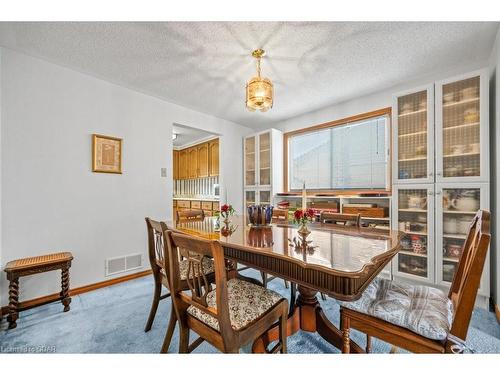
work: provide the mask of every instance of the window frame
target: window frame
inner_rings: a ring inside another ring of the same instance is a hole
[[[388,130],[389,134],[388,146],[389,152],[387,170],[387,182],[386,189],[354,189],[328,190],[322,189],[320,190],[308,189],[308,192],[314,193],[339,195],[371,193],[390,194],[392,191],[392,160],[393,156],[392,145],[392,107],[388,107],[368,112],[340,119],[288,132],[283,134],[283,191],[286,193],[293,193],[299,190],[290,190],[288,178],[289,170],[289,142],[290,138],[296,135],[317,131],[344,125],[350,123],[382,116],[387,116],[388,120],[387,124],[389,128]]]

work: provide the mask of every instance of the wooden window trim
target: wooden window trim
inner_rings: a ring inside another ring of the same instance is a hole
[[[355,122],[375,117],[383,116],[387,115],[389,119],[388,123],[389,129],[389,167],[388,169],[389,189],[376,189],[334,190],[308,190],[309,192],[314,193],[338,195],[344,195],[370,193],[391,195],[392,179],[392,124],[392,108],[388,107],[384,108],[352,116],[332,121],[288,132],[283,134],[283,160],[284,166],[283,191],[288,193],[288,146],[289,138],[296,135],[339,126],[351,122]]]

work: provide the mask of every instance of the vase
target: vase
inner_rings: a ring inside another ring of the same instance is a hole
[[[299,228],[298,230],[298,234],[304,238],[306,238],[311,232],[307,227],[306,223],[302,223]]]

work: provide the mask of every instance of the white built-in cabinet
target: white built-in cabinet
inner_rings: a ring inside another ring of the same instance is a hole
[[[275,129],[271,129],[263,132],[253,134],[245,137],[243,142],[244,154],[244,192],[245,206],[256,204],[272,204],[273,196],[283,188],[283,171],[282,167],[283,163],[283,136],[281,132]]]
[[[392,268],[395,277],[419,281],[441,287],[449,287],[454,275],[468,226],[478,208],[489,209],[489,157],[488,78],[486,69],[444,80],[396,94],[393,99],[393,201],[392,228],[404,231],[403,249],[393,261]],[[479,293],[485,306],[489,293],[489,260],[486,260]]]

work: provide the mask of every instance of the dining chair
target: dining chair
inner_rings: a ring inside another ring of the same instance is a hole
[[[490,215],[489,211],[479,210],[472,221],[450,289],[447,295],[439,289],[426,286],[398,283],[380,278],[375,279],[368,287],[359,300],[352,302],[341,302],[341,327],[343,334],[343,353],[348,353],[350,349],[349,329],[355,329],[412,352],[427,353],[447,353],[454,352],[456,347],[464,345],[490,241]]]
[[[180,210],[176,212],[176,221],[178,222],[182,221],[195,220],[203,220],[205,216],[203,210],[199,209],[190,209],[188,210]]]
[[[361,227],[361,214],[344,214],[338,213],[320,212],[320,223],[328,223],[340,225],[352,226]]]
[[[224,251],[219,242],[197,238],[178,233],[166,231],[168,253],[170,258],[170,275],[173,304],[179,319],[180,333],[179,353],[188,353],[195,349],[201,342],[207,341],[221,351],[228,353],[238,353],[241,347],[254,341],[278,322],[280,335],[279,342],[268,352],[275,353],[286,353],[286,331],[288,303],[284,297],[275,292],[237,278],[227,279]],[[180,281],[181,267],[176,255],[181,249],[188,249],[187,284],[191,293],[187,293]],[[207,258],[213,258],[215,273],[215,288],[199,269]],[[189,345],[189,336],[191,329],[200,337]]]
[[[162,286],[170,290],[168,278],[169,268],[169,259],[166,253],[165,248],[164,232],[169,229],[164,222],[155,221],[149,218],[145,218],[147,227],[148,241],[148,254],[154,280],[154,287],[153,300],[147,322],[145,328],[145,332],[150,331],[153,323],[160,300],[162,300],[171,296],[170,291],[161,296]],[[167,352],[177,320],[172,305],[169,322],[166,335],[161,350],[162,353]],[[209,280],[213,281],[215,279],[213,261],[207,259],[204,264],[204,272]],[[187,271],[187,260],[184,259],[180,261],[182,271],[181,274],[181,285],[185,290],[189,289],[186,283]]]

